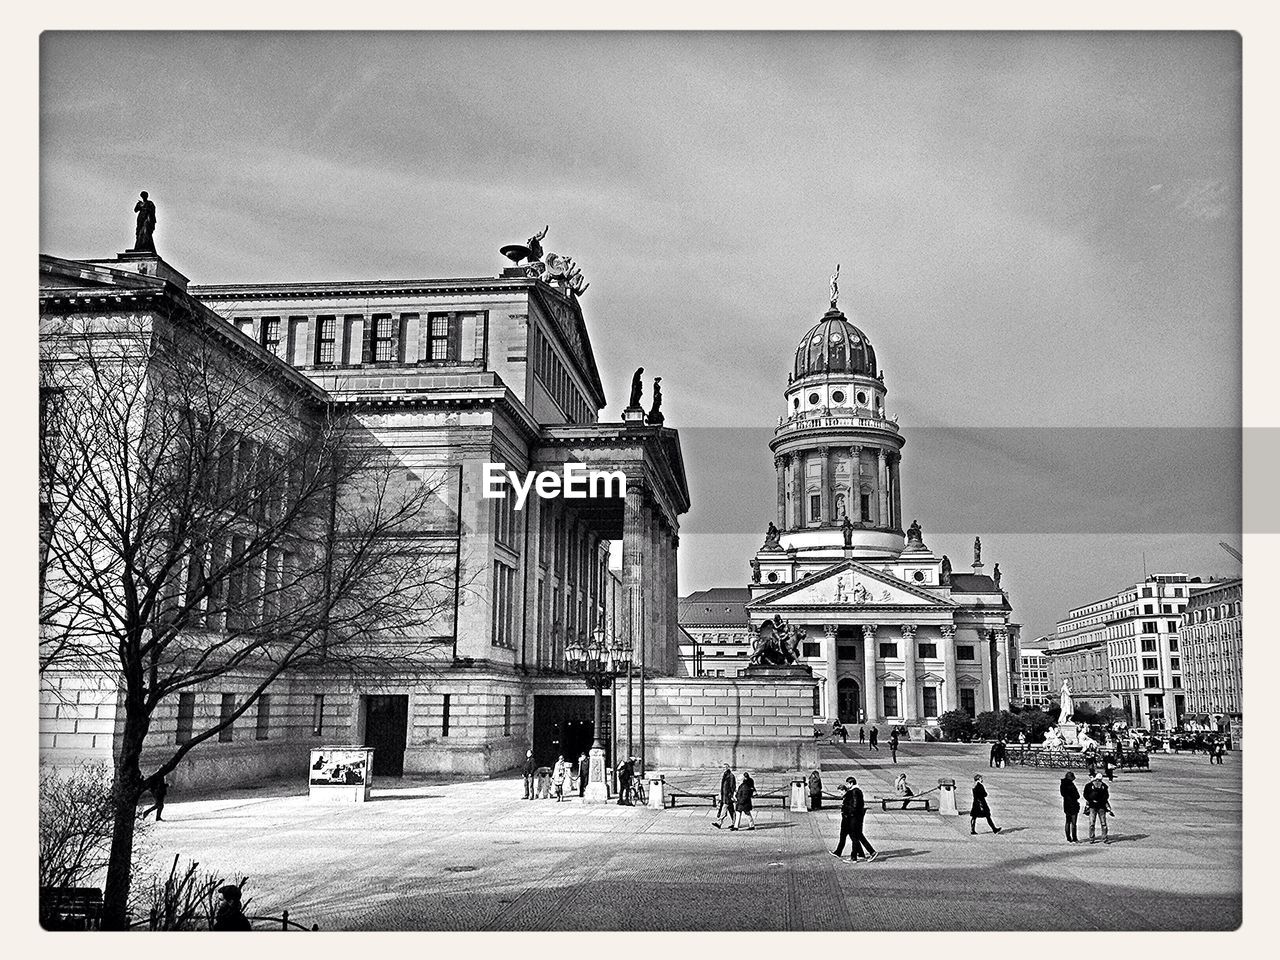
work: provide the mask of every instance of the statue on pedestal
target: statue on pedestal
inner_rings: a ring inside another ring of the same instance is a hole
[[[764,548],[769,548],[776,549],[780,548],[780,533],[775,524],[771,521],[768,525],[764,544]]]
[[[749,662],[753,665],[772,666],[788,666],[795,662],[805,633],[803,628],[796,629],[782,620],[781,615],[775,615],[771,620],[763,622],[757,632]]]
[[[630,397],[628,405],[628,409],[642,409],[641,402],[643,390],[642,375],[644,371],[644,367],[639,367],[633,375],[631,386]]]
[[[1060,712],[1058,720],[1059,725],[1071,722],[1074,709],[1074,704],[1068,680],[1064,679],[1060,695]]]
[[[132,251],[156,253],[153,236],[156,224],[156,208],[153,202],[149,200],[147,191],[142,191],[134,209],[137,215],[135,235],[135,242]]]
[[[653,399],[651,408],[648,415],[648,423],[656,425],[661,425],[665,422],[665,418],[660,409],[662,402],[661,377],[655,377],[653,381]]]
[[[758,560],[753,557],[750,562],[750,566],[752,571],[752,583],[759,583],[761,570],[760,564]]]
[[[841,526],[841,532],[843,540],[843,545],[847,548],[851,547],[852,543],[853,526],[847,514],[843,518]]]
[[[840,270],[840,266],[838,263],[836,269],[830,280],[831,292],[830,307],[833,311],[837,309],[838,295],[838,279]]]

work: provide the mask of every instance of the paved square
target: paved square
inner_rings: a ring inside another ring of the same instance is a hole
[[[906,743],[895,767],[885,746],[876,754],[854,744],[821,748],[824,785],[829,792],[851,772],[869,798],[891,795],[895,774],[905,771],[917,793],[935,786],[940,775],[957,779],[960,811],[967,814],[972,773],[983,772],[999,834],[969,835],[968,815],[944,818],[935,813],[868,810],[865,832],[882,856],[875,862],[854,865],[827,855],[838,834],[838,809],[794,814],[775,805],[758,805],[755,832],[727,832],[711,828],[712,809],[703,803],[663,810],[521,800],[521,779],[446,783],[408,781],[374,789],[372,801],[362,805],[311,803],[303,786],[273,784],[205,800],[174,796],[147,843],[159,864],[179,853],[227,875],[248,875],[253,914],[290,910],[294,919],[329,930],[608,930],[1069,929],[1180,930],[1235,928],[1241,920],[1241,754],[1232,752],[1223,766],[1211,766],[1203,756],[1153,756],[1151,772],[1119,774],[1112,788],[1112,845],[1068,845],[1063,838],[1058,771],[1016,767],[988,769],[985,746]],[[718,772],[671,773],[672,784],[713,791]],[[755,778],[761,793],[786,787],[785,778],[764,773]]]

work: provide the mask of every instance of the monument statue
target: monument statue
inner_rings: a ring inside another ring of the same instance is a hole
[[[760,583],[760,574],[761,570],[759,561],[753,557],[750,562],[750,566],[752,571],[752,583]]]
[[[541,240],[545,238],[549,230],[549,224],[544,226],[544,230],[533,236],[527,241],[528,257],[531,260],[541,260],[543,252]]]
[[[944,554],[942,560],[940,576],[940,582],[944,585],[951,583],[952,566],[948,556]]]
[[[846,512],[843,518],[841,529],[844,547],[849,548],[852,544],[853,526]]]
[[[639,367],[633,375],[628,409],[642,409],[641,404],[643,389],[642,381],[643,367]]]
[[[974,560],[973,565],[977,567],[982,565],[981,558],[981,541],[980,537],[975,537],[974,548]]]
[[[917,520],[913,520],[907,532],[907,542],[922,542],[922,530]]]
[[[1074,707],[1073,698],[1070,690],[1069,681],[1064,679],[1060,695],[1060,712],[1058,720],[1059,725],[1065,724],[1071,722]]]
[[[993,580],[996,586],[999,587],[1001,580],[1001,571],[998,563],[994,565],[993,572]]]
[[[134,209],[137,215],[135,237],[134,251],[156,252],[153,236],[156,224],[156,208],[153,202],[149,200],[147,191],[142,191]]]
[[[802,627],[798,630],[783,621],[780,615],[775,615],[772,619],[762,623],[758,630],[749,663],[767,666],[788,666],[796,661],[800,643],[803,639],[805,632]]]
[[[837,309],[838,295],[838,280],[840,268],[838,263],[835,272],[830,279],[831,290],[830,308],[833,310]]]
[[[771,521],[768,525],[764,545],[765,548],[778,548],[780,545],[780,533],[775,524]]]
[[[655,425],[661,425],[665,422],[665,418],[661,411],[662,396],[661,385],[662,377],[655,377],[653,381],[653,399],[651,408],[648,415],[648,422]]]

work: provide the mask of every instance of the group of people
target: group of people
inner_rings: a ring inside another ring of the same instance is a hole
[[[872,725],[869,735],[866,726],[860,726],[858,732],[859,744],[869,744],[869,748],[878,752],[878,729]],[[837,719],[833,721],[829,737],[833,740],[839,736],[842,743],[847,743],[849,738],[849,730],[842,720]],[[891,732],[891,745],[894,750],[896,763],[896,746],[898,734],[896,729]],[[821,737],[820,731],[815,731],[815,737]]]
[[[1095,828],[1100,824],[1102,843],[1109,843],[1107,816],[1115,816],[1110,806],[1109,789],[1105,782],[1101,771],[1095,771],[1083,791],[1083,799],[1089,813],[1089,843],[1096,842]],[[1081,807],[1081,794],[1075,785],[1074,772],[1068,771],[1061,780],[1060,789],[1065,817],[1065,835],[1068,843],[1078,843],[1077,822]]]
[[[752,814],[753,798],[756,794],[755,783],[749,771],[744,771],[741,782],[738,782],[729,763],[725,763],[721,778],[717,816],[711,825],[720,830],[727,815],[730,825],[728,830],[735,831],[741,829],[744,817],[749,823],[747,830],[755,830],[754,818]],[[819,779],[819,792],[821,787]]]
[[[524,799],[550,798],[553,794],[557,802],[564,801],[566,784],[571,791],[576,786],[579,797],[583,796],[590,779],[590,760],[585,752],[579,756],[576,769],[560,754],[552,768],[538,767],[531,750],[527,750],[522,769],[524,784]]]

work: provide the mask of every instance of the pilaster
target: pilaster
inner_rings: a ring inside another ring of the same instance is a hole
[[[864,625],[862,629],[864,650],[864,707],[866,715],[866,722],[870,724],[878,723],[880,717],[879,702],[876,679],[876,625]]]

